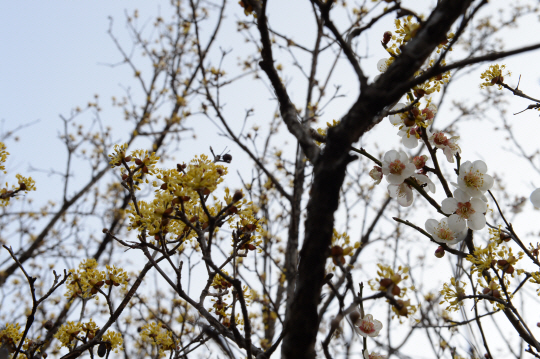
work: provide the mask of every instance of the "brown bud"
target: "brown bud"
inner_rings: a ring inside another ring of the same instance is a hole
[[[445,253],[444,247],[440,246],[436,249],[435,254],[435,255],[437,258],[441,258],[444,257]]]
[[[423,89],[415,89],[414,91],[414,95],[418,98],[419,98],[423,97],[426,93],[427,92]]]
[[[135,159],[135,163],[138,167],[139,166],[143,164],[142,160],[141,160],[137,158]]]
[[[501,296],[500,292],[497,289],[493,290],[493,294],[492,292],[493,297],[497,298],[501,298]]]
[[[247,244],[247,246],[246,246],[248,250],[255,250],[256,248],[255,246],[251,244]]]
[[[190,220],[190,222],[194,223],[194,222],[198,221],[199,217],[198,219],[198,216],[193,216]]]
[[[236,214],[238,212],[238,208],[235,206],[231,206],[228,210],[228,212],[232,214]]]
[[[168,208],[164,211],[165,216],[166,215],[168,215],[172,213],[173,212],[173,208],[171,207],[170,207]]]
[[[105,279],[105,284],[109,285],[109,287],[112,283],[112,281],[108,279],[106,281]]]
[[[224,172],[225,171],[221,168],[217,168],[216,171],[220,176],[222,176]]]
[[[514,268],[512,265],[509,265],[507,269],[504,271],[509,274],[513,274],[515,269]]]
[[[415,119],[414,118],[414,117],[409,116],[403,120],[404,124],[408,127],[414,126],[416,123]]]
[[[242,191],[240,190],[236,190],[234,194],[232,199],[233,203],[235,203],[241,200],[243,197],[244,196]]]
[[[130,156],[126,157],[125,156],[125,161],[128,162],[130,162],[132,159],[132,157]]]
[[[491,290],[488,288],[484,288],[482,292],[484,295],[490,295]]]
[[[102,231],[105,235],[107,233],[110,231],[106,228],[103,228]]]
[[[167,183],[164,183],[159,187],[163,190],[167,190],[168,186],[167,187]]]
[[[26,190],[27,187],[25,183],[19,183],[19,189],[23,191]]]
[[[98,350],[97,352],[99,357],[103,357],[105,356],[107,351],[107,347],[106,343],[102,343],[98,346]]]
[[[226,154],[222,156],[222,160],[227,163],[230,163],[232,160],[232,155],[228,154]]]
[[[497,263],[498,265],[503,267],[507,265],[509,263],[505,260],[498,260]]]
[[[394,285],[391,292],[393,296],[399,296],[401,291],[402,290],[398,287],[400,286]]]
[[[379,283],[381,287],[385,287],[386,288],[393,284],[392,280],[389,278],[384,278],[382,279],[381,279]]]
[[[390,40],[391,40],[392,36],[392,32],[390,31],[386,31],[385,33],[384,31],[383,37],[383,41],[382,39],[383,44],[387,45]]]
[[[149,170],[147,166],[145,164],[142,168],[142,172],[146,174],[149,173]]]
[[[510,241],[512,239],[511,236],[503,232],[501,232],[500,235],[500,239],[506,242]]]
[[[183,201],[188,202],[189,202],[191,198],[188,196],[184,196],[182,197],[181,197]]]
[[[49,320],[44,323],[43,327],[48,331],[52,329],[54,325],[52,321],[50,320]]]
[[[351,321],[353,324],[357,322],[360,318],[360,313],[356,311],[354,311],[350,313],[349,316],[351,320]]]
[[[343,248],[339,246],[333,246],[331,249],[331,256],[333,257],[342,256],[343,254]]]
[[[122,178],[123,182],[124,181],[129,178],[128,174],[124,173],[121,178]]]

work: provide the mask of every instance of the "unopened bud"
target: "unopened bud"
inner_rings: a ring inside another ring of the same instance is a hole
[[[353,324],[357,322],[360,318],[360,313],[356,311],[354,311],[350,313],[349,316],[351,320],[351,321]]]
[[[138,167],[139,166],[143,164],[142,160],[141,160],[137,158],[135,159],[135,163]]]
[[[54,324],[53,323],[51,320],[49,320],[44,323],[43,327],[48,331],[52,329]]]
[[[383,41],[382,39],[383,44],[387,45],[390,40],[391,40],[392,36],[392,32],[390,31],[386,31],[385,33],[384,31],[383,37]]]
[[[241,200],[243,197],[244,196],[242,191],[240,190],[236,190],[234,194],[232,199],[233,203],[235,203]]]
[[[334,257],[343,255],[343,248],[339,246],[333,246],[331,249],[331,256]]]
[[[436,249],[435,254],[435,255],[437,258],[441,258],[444,257],[445,253],[444,247],[440,246]]]
[[[228,154],[226,154],[222,156],[222,160],[227,163],[230,163],[232,160],[232,155]]]

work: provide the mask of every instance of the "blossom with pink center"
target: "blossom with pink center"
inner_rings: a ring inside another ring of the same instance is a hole
[[[533,205],[538,208],[540,208],[540,187],[532,192],[530,196],[530,200]]]
[[[443,218],[440,222],[434,219],[428,219],[425,224],[426,229],[432,236],[434,240],[438,243],[450,245],[458,243],[465,239],[466,235],[466,231],[455,231],[450,228],[447,218]]]
[[[384,355],[379,354],[375,352],[371,352],[371,354],[368,354],[367,348],[365,351],[364,349],[363,355],[364,359],[386,359],[388,358]]]
[[[428,158],[426,155],[421,155],[423,156],[415,156],[412,161],[416,168],[418,170],[422,169],[425,165]]]
[[[467,161],[462,164],[459,171],[457,186],[467,194],[474,198],[480,198],[486,202],[487,200],[483,194],[492,187],[494,182],[493,178],[489,175],[486,174],[487,170],[487,165],[481,159],[473,162]]]
[[[402,139],[403,145],[407,148],[412,149],[417,147],[419,142],[420,136],[419,128],[417,127],[403,127],[403,128],[399,130],[398,135],[403,138]]]
[[[356,323],[355,323],[358,329],[360,335],[364,337],[374,337],[378,336],[380,331],[382,328],[382,324],[380,321],[373,319],[373,317],[370,313],[362,318],[358,319]]]
[[[443,150],[443,152],[447,158],[450,163],[454,163],[454,157],[456,153],[461,153],[461,149],[457,143],[459,136],[453,136],[449,138],[442,132],[434,132],[429,138],[430,143],[434,146]]]
[[[397,185],[403,183],[404,180],[412,175],[415,171],[415,167],[413,163],[410,163],[408,155],[402,151],[399,152],[394,150],[391,150],[385,153],[382,163],[382,172],[386,177],[387,181],[391,184]]]
[[[369,176],[374,180],[375,180],[375,185],[378,185],[381,181],[383,177],[383,175],[381,167],[377,166],[373,166],[375,167],[369,172]]]
[[[448,223],[451,229],[456,232],[460,232],[464,230],[468,227],[473,230],[479,230],[485,227],[486,222],[485,213],[487,210],[487,204],[478,198],[473,198],[462,190],[457,188],[454,192],[454,198],[447,198],[442,201],[441,209],[444,213],[452,215],[448,218]]]

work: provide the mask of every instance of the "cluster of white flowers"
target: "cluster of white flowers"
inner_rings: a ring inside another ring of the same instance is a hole
[[[436,242],[450,245],[458,243],[466,237],[466,229],[467,227],[473,230],[479,230],[484,228],[486,224],[485,214],[487,210],[485,192],[493,186],[493,177],[487,174],[487,165],[482,161],[479,160],[474,162],[467,161],[462,164],[459,170],[458,183],[451,183],[457,188],[454,192],[454,197],[448,198],[442,201],[441,211],[451,216],[441,219],[439,222],[433,219],[428,219],[425,224],[425,228],[433,237]]]
[[[421,173],[414,173],[417,169],[421,170],[424,167],[427,157],[418,156],[411,160],[407,154],[403,151],[390,150],[383,155],[382,167],[376,166],[369,173],[372,178],[376,181],[375,184],[379,184],[384,176],[389,184],[387,188],[389,194],[392,198],[396,198],[399,204],[404,207],[410,206],[414,199],[411,185],[405,182],[409,177],[413,177],[416,182],[420,185],[425,185],[427,190],[434,193],[436,190],[434,183],[425,175]]]

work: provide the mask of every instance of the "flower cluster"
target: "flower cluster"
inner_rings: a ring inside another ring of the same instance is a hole
[[[377,272],[378,277],[369,281],[369,284],[372,290],[377,291],[382,291],[386,292],[390,295],[396,297],[396,304],[392,306],[392,310],[396,315],[392,317],[407,317],[415,313],[417,309],[416,306],[412,305],[409,299],[404,298],[409,289],[414,290],[414,287],[407,288],[399,284],[404,280],[408,279],[409,268],[400,266],[398,268],[395,272],[391,267],[380,264],[376,264],[379,268]]]
[[[151,322],[141,327],[140,335],[143,343],[147,343],[153,345],[151,346],[156,346],[158,353],[158,357],[162,358],[166,356],[165,351],[169,351],[175,348],[174,342],[172,336],[172,332],[168,330],[161,325],[154,322]]]
[[[480,88],[484,89],[491,86],[498,85],[499,90],[502,90],[502,84],[504,80],[504,76],[510,76],[511,74],[509,71],[505,70],[507,66],[503,65],[496,64],[494,65],[490,65],[488,69],[482,73],[480,77],[484,82],[480,84]]]
[[[444,300],[439,303],[441,305],[446,302],[448,305],[446,308],[447,311],[457,311],[463,304],[463,299],[465,296],[465,292],[464,288],[466,285],[466,283],[462,281],[458,281],[452,276],[450,283],[451,284],[445,283],[444,284],[440,294],[444,296]]]
[[[113,286],[117,287],[121,285],[124,290],[126,288],[129,280],[127,273],[122,269],[107,265],[106,267],[106,271],[97,270],[98,264],[95,259],[88,259],[82,261],[79,265],[78,269],[72,269],[69,271],[71,275],[66,285],[67,289],[65,295],[70,301],[76,298],[87,299],[94,297],[100,290],[102,286],[108,287]]]
[[[422,173],[425,162],[425,158],[418,156],[411,162],[408,156],[405,152],[401,151],[390,150],[384,155],[381,167],[375,166],[369,173],[378,185],[384,175],[389,183],[387,189],[390,197],[395,198],[401,206],[407,207],[411,205],[414,199],[413,195],[412,186],[417,185],[421,187],[426,187],[427,191],[435,192],[436,188],[432,181],[425,175],[421,173],[415,173],[416,168]]]
[[[340,234],[335,228],[333,231],[332,242],[330,252],[330,256],[332,259],[334,265],[338,265],[340,262],[342,266],[346,264],[345,256],[352,256],[354,253],[354,249],[360,248],[360,242],[355,242],[351,247],[350,238],[345,232]],[[335,266],[331,269],[335,271]]]
[[[12,189],[8,189],[9,185],[6,182],[6,187],[0,189],[0,207],[4,207],[8,205],[11,198],[17,196],[21,192],[25,193],[25,195],[29,191],[35,191],[36,189],[34,180],[30,177],[25,177],[19,174],[16,174],[17,181],[17,185],[12,185]],[[4,165],[7,160],[9,154],[6,150],[6,145],[2,142],[0,142],[0,171],[7,173]]]

